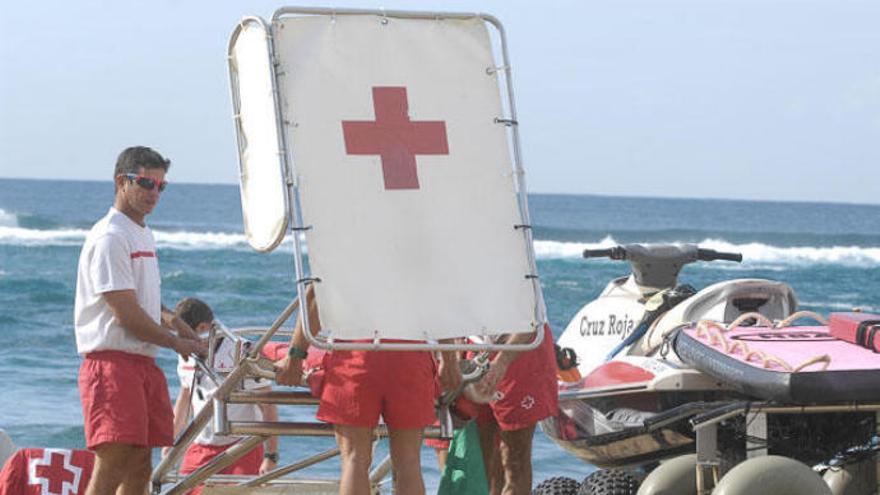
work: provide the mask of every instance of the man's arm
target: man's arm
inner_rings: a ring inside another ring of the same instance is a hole
[[[179,393],[174,406],[174,412],[173,429],[175,440],[183,428],[188,422],[191,411],[191,394],[189,386],[181,385]],[[162,455],[163,457],[167,455],[171,448],[172,447],[164,447],[162,450]]]
[[[506,350],[498,353],[492,361],[492,365],[497,367],[502,366],[506,367],[513,363],[516,359],[523,351]],[[525,345],[535,340],[538,336],[537,332],[532,333],[518,333],[509,335],[505,338],[504,343],[510,345]],[[543,332],[543,327],[539,331]]]
[[[309,285],[306,291],[306,298],[307,302],[304,310],[301,304],[301,310],[296,322],[294,332],[291,338],[290,347],[304,352],[308,350],[309,346],[309,342],[304,334],[302,316],[303,310],[307,313],[309,320],[310,331],[313,335],[317,335],[321,329],[319,316],[317,306],[314,295],[313,285]],[[275,363],[276,375],[276,383],[289,386],[300,386],[302,378],[302,358],[289,355]]]
[[[162,304],[161,309],[161,317],[163,325],[171,329],[176,331],[179,336],[193,340],[199,340],[198,334],[185,321],[180,318],[171,310]]]
[[[438,373],[441,386],[444,391],[453,391],[458,389],[462,382],[462,378],[459,363],[459,355],[457,351],[445,351],[439,353],[438,368]],[[455,339],[443,339],[439,343],[455,343]]]
[[[497,353],[497,355],[490,361],[489,370],[479,381],[469,384],[466,392],[469,399],[479,403],[488,403],[494,395],[498,385],[505,375],[509,367],[524,351],[503,350]],[[509,344],[526,344],[538,337],[538,333],[517,333],[504,337],[504,343]],[[543,328],[538,331],[544,332]]]
[[[174,418],[173,429],[175,438],[180,434],[184,426],[188,423],[191,412],[191,390],[189,386],[182,385],[179,392],[174,408]]]
[[[183,356],[194,354],[205,353],[206,345],[202,342],[179,337],[156,323],[141,307],[138,302],[134,290],[105,291],[102,295],[121,326],[140,340],[171,349]]]

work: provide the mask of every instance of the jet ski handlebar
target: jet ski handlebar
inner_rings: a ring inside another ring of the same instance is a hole
[[[721,252],[708,249],[698,248],[697,253],[698,260],[705,261],[724,260],[738,262],[742,262],[743,257],[741,253],[735,253]]]
[[[585,249],[583,252],[583,258],[609,258],[615,260],[627,260],[631,258],[627,256],[627,248],[624,246],[615,246],[615,247],[604,249]],[[743,257],[741,253],[725,252],[721,252],[709,249],[696,248],[696,260],[705,261],[725,260],[727,261],[742,262]]]
[[[743,256],[739,253],[728,253],[707,249],[700,248],[694,244],[654,244],[650,245],[634,244],[616,246],[606,249],[587,249],[582,253],[585,258],[607,257],[613,260],[624,260],[630,263],[633,277],[638,285],[651,288],[674,287],[677,283],[678,274],[684,265],[698,261],[728,260],[741,263]]]
[[[616,260],[626,260],[626,249],[622,246],[614,246],[616,247],[605,249],[585,249],[583,252],[583,258],[603,258],[605,257]]]

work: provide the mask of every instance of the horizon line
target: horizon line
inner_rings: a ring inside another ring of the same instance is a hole
[[[587,192],[560,192],[528,191],[527,195],[562,196],[581,196],[605,198],[641,199],[656,200],[685,200],[715,202],[769,203],[784,204],[811,204],[880,207],[880,201],[875,203],[851,202],[836,200],[797,200],[776,198],[772,199],[753,199],[722,197],[688,196],[655,196],[640,194],[607,194]],[[56,179],[0,176],[0,180],[46,182],[77,182],[112,183],[112,179],[82,179],[60,178]],[[219,186],[240,186],[235,182],[180,182],[172,181],[172,185]]]

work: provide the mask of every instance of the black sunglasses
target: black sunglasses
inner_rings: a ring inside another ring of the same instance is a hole
[[[157,186],[159,192],[163,192],[168,185],[168,181],[157,181],[151,178],[134,174],[121,174],[126,178],[131,181],[136,183],[141,187],[147,190],[152,190]]]

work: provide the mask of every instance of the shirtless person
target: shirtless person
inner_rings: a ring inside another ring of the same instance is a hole
[[[154,360],[160,346],[170,348],[183,356],[201,352],[205,349],[191,328],[162,307],[158,261],[152,233],[144,219],[155,208],[166,185],[165,176],[170,162],[148,147],[130,147],[119,155],[114,171],[115,199],[109,211],[88,233],[79,259],[74,320],[78,353],[84,357],[78,380],[85,424],[86,446],[95,452],[95,467],[86,491],[86,495],[143,495],[147,489],[152,468],[150,448],[169,445],[173,443],[172,413],[166,379]]]

